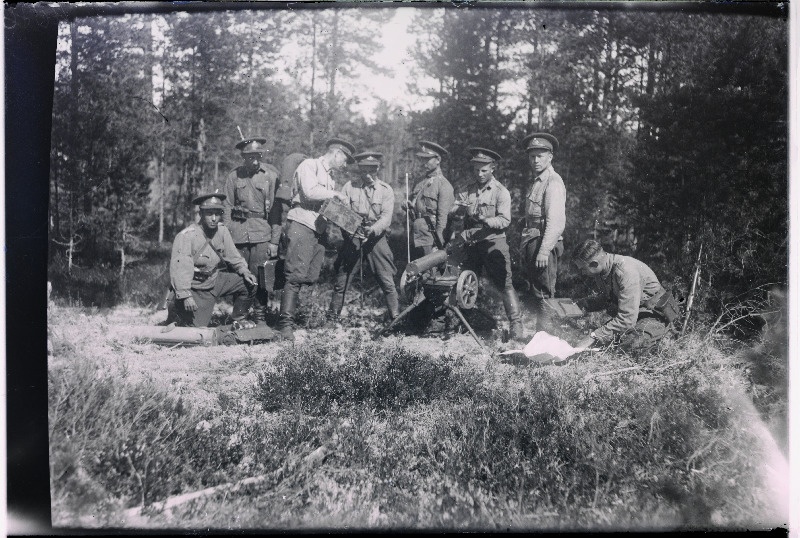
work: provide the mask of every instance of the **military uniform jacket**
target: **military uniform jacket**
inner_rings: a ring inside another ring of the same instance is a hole
[[[595,332],[595,336],[601,340],[606,340],[612,337],[615,332],[623,332],[634,327],[637,321],[640,310],[645,309],[645,303],[663,289],[658,279],[652,270],[644,263],[634,258],[628,256],[609,254],[607,258],[607,264],[602,273],[595,277],[595,283],[599,290],[617,303],[617,313],[611,320]]]
[[[454,191],[452,186],[439,169],[415,185],[412,196],[417,219],[429,217],[437,232],[441,237],[447,225],[447,217],[455,201]]]
[[[525,205],[526,226],[523,232],[522,241],[542,236],[539,252],[548,253],[553,250],[559,240],[565,228],[566,220],[566,190],[561,176],[555,172],[551,165],[538,176],[533,179],[526,198]]]
[[[288,213],[287,220],[297,222],[319,233],[323,233],[327,226],[320,217],[319,211],[323,202],[334,197],[336,185],[322,157],[314,159],[307,159],[299,164],[294,174],[292,186],[292,207]]]
[[[511,217],[511,197],[507,188],[494,178],[484,185],[477,182],[471,183],[466,191],[458,194],[457,201],[466,203],[465,209],[465,230],[464,237],[468,240],[486,240],[504,237],[506,228],[510,225]],[[473,219],[478,216],[488,217],[484,224]]]
[[[274,201],[274,197],[278,176],[278,171],[274,166],[262,163],[255,172],[244,166],[240,166],[230,172],[226,179],[224,193],[227,198],[223,201],[224,209],[222,221],[228,228],[235,244],[271,242],[277,244],[280,237],[280,223],[272,223],[269,219],[270,211]],[[250,213],[245,221],[233,220],[231,212],[235,206],[247,209]]]
[[[346,195],[351,209],[363,217],[368,225],[373,225],[375,235],[378,236],[387,230],[391,224],[394,208],[394,193],[392,188],[385,182],[377,180],[371,185],[366,185],[362,179],[354,182],[350,181],[346,183],[341,192]]]
[[[207,238],[201,224],[195,223],[184,229],[178,234],[173,242],[170,265],[170,279],[176,298],[181,299],[191,296],[191,290],[213,290],[222,262],[228,264],[237,273],[243,275],[248,272],[247,263],[236,248],[230,233],[225,226],[220,225],[211,240],[210,244],[206,245]]]

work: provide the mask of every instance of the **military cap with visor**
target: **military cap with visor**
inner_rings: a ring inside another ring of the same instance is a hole
[[[236,144],[236,148],[243,154],[248,154],[263,153],[267,151],[264,145],[266,142],[266,138],[260,137],[251,137],[253,138],[244,139]]]
[[[368,167],[378,167],[382,162],[383,154],[378,152],[362,152],[362,153],[355,155],[354,158],[359,166]]]
[[[482,164],[488,164],[496,162],[500,160],[501,156],[497,153],[489,149],[477,147],[472,147],[467,149],[471,156],[470,162]]]
[[[559,143],[556,137],[548,133],[532,133],[523,138],[523,145],[526,151],[537,149],[547,150],[553,152],[558,149]]]
[[[226,195],[221,193],[209,193],[205,194],[202,194],[193,199],[193,204],[198,205],[200,210],[211,209],[225,209],[222,202],[226,199]]]
[[[351,164],[355,162],[354,155],[355,150],[355,146],[343,139],[339,138],[330,138],[326,143],[326,148],[330,149],[331,148],[337,149],[343,152],[347,159],[347,163]]]
[[[435,143],[428,141],[419,141],[420,149],[415,155],[420,158],[431,158],[436,157],[443,158],[450,154],[441,146]]]

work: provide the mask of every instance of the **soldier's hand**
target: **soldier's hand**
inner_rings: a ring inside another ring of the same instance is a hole
[[[251,273],[248,270],[243,276],[245,282],[250,285],[253,286],[257,285],[257,280],[255,276]]]
[[[535,261],[537,269],[538,268],[542,268],[547,267],[549,259],[549,255],[548,253],[542,254],[544,253],[539,253],[541,254],[538,254]]]
[[[270,258],[274,258],[277,257],[278,253],[278,244],[268,243],[268,254]]]
[[[577,349],[587,349],[591,347],[595,342],[594,338],[590,337],[592,336],[587,336],[577,343],[574,347]]]
[[[192,312],[197,311],[198,307],[193,297],[188,297],[183,300],[183,306],[186,311]]]
[[[333,197],[343,202],[345,202],[347,199],[346,195],[340,192],[334,192],[334,193]]]

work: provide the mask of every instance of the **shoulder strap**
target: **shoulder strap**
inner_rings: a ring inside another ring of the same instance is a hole
[[[212,238],[211,238],[206,237],[206,241],[202,247],[193,255],[193,265],[196,265],[198,259],[200,255],[211,243]],[[212,248],[213,250],[213,245]]]

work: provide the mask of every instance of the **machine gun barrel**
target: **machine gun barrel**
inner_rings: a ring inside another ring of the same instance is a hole
[[[409,277],[414,277],[418,276],[422,273],[447,261],[448,253],[444,250],[438,250],[413,261],[407,265],[405,271]]]

